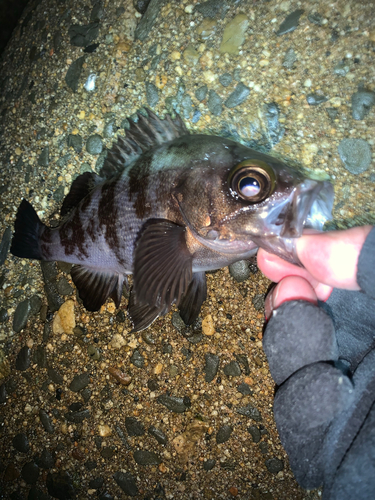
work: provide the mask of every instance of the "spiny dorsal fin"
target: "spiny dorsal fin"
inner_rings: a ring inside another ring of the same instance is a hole
[[[109,178],[120,172],[143,153],[154,146],[163,144],[181,136],[189,134],[184,123],[181,118],[177,113],[174,119],[168,114],[161,120],[151,109],[146,108],[148,116],[137,113],[138,121],[136,122],[128,118],[129,128],[126,132],[125,137],[119,137],[117,143],[109,150],[105,161],[100,173],[101,177]]]
[[[96,174],[92,172],[85,172],[76,178],[73,182],[71,186],[70,190],[68,194],[65,198],[61,207],[60,216],[64,217],[69,214],[70,211],[77,206],[82,199],[94,189],[96,185],[104,180]]]

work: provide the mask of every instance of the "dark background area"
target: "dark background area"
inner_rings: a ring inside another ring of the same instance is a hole
[[[29,0],[0,0],[0,56],[5,48],[11,36],[14,29],[15,28],[22,13]]]

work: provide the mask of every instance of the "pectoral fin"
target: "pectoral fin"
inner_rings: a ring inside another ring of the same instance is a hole
[[[134,260],[133,289],[136,295],[138,304],[152,308],[156,308],[166,314],[170,309],[173,303],[179,303],[182,296],[186,291],[192,278],[192,256],[187,247],[185,236],[185,227],[164,219],[150,219],[145,225],[136,244]]]
[[[83,302],[84,307],[89,311],[95,311],[99,310],[109,296],[114,300],[116,307],[119,307],[121,299],[123,285],[125,280],[125,276],[113,273],[86,268],[79,265],[77,265],[72,267],[71,274],[72,278],[79,292],[79,295]]]
[[[206,300],[207,294],[206,276],[204,272],[198,272],[193,274],[192,279],[178,306],[180,311],[180,315],[186,325],[191,325],[195,321],[199,314],[202,304]]]
[[[152,324],[155,319],[160,316],[167,312],[162,309],[155,306],[150,306],[146,304],[139,304],[136,297],[134,290],[132,290],[129,300],[128,309],[128,313],[131,320],[133,324],[133,328],[130,333],[141,331],[145,329]]]

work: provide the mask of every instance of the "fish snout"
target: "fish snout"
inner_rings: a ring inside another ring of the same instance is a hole
[[[285,214],[285,218],[280,236],[284,238],[297,238],[301,236],[304,228],[310,228],[322,231],[325,223],[330,219],[333,206],[334,193],[332,184],[327,181],[319,181],[307,179],[297,185],[293,191],[289,206]]]

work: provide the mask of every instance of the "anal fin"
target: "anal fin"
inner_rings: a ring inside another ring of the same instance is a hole
[[[123,283],[126,279],[125,275],[92,269],[79,265],[74,265],[71,271],[72,278],[79,292],[79,295],[83,302],[84,307],[89,311],[95,311],[99,310],[109,296],[114,300],[116,307],[119,307],[121,299]]]
[[[192,274],[192,279],[186,291],[183,295],[178,305],[181,317],[186,325],[191,325],[195,321],[199,314],[201,307],[207,296],[206,276],[205,272],[197,272]]]

